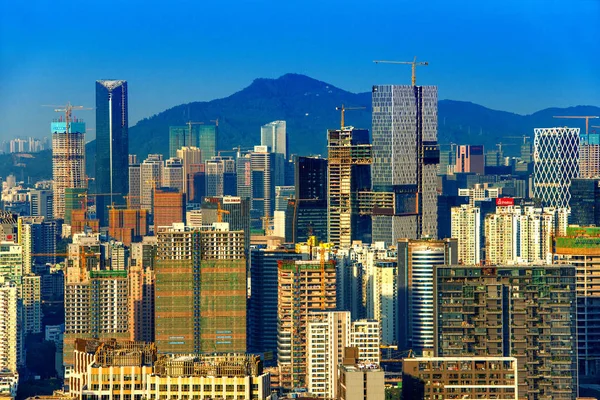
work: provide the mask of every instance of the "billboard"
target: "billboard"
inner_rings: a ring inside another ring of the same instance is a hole
[[[502,198],[496,198],[496,206],[514,206],[514,198],[511,198],[506,197]]]

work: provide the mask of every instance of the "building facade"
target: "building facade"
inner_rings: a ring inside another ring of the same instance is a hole
[[[96,200],[97,216],[102,226],[108,226],[108,215],[107,206],[114,204],[125,204],[124,197],[128,192],[128,157],[129,153],[128,128],[128,95],[127,82],[123,80],[97,80],[96,85],[96,166],[95,183],[97,193],[108,193],[113,195],[107,196],[98,196]]]
[[[480,208],[469,205],[462,205],[458,207],[451,208],[451,237],[457,239],[458,245],[458,262],[467,265],[478,265],[481,261],[481,212]]]
[[[436,180],[439,151],[437,144],[437,86],[417,86],[377,85],[372,88],[373,113],[372,118],[373,155],[372,178],[373,192],[394,192],[396,207],[393,215],[373,215],[373,241],[383,241],[387,243],[393,243],[400,238],[420,239],[424,234],[433,237],[437,234],[437,201]]]

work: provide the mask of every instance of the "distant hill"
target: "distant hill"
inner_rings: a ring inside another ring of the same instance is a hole
[[[48,179],[52,179],[52,154],[50,150],[46,150],[38,153],[24,153],[4,154],[0,155],[0,179],[5,180],[8,175],[14,175],[18,181],[31,182]]]
[[[183,125],[187,120],[207,122],[219,118],[219,149],[228,150],[235,146],[250,147],[260,143],[260,126],[271,121],[282,119],[287,121],[290,152],[294,154],[326,154],[326,130],[340,126],[340,113],[334,109],[342,104],[349,106],[364,106],[365,110],[347,111],[345,124],[371,129],[371,92],[352,93],[306,76],[297,74],[287,74],[275,79],[257,79],[244,89],[225,98],[204,102],[196,102],[179,105],[140,121],[129,129],[130,153],[136,153],[142,161],[148,153],[168,153],[168,127],[174,125]],[[438,107],[438,141],[442,144],[453,142],[467,144],[482,144],[489,148],[499,142],[508,143],[504,150],[509,154],[517,154],[520,139],[513,137],[522,135],[533,136],[533,127],[568,126],[584,128],[584,122],[580,120],[556,120],[552,115],[600,115],[600,108],[592,106],[579,106],[567,108],[549,108],[530,115],[522,115],[494,110],[469,102],[440,99]],[[93,174],[95,143],[91,142],[87,145],[88,171]]]

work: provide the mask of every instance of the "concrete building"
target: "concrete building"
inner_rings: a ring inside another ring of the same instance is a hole
[[[131,249],[131,265],[128,272],[130,302],[129,311],[130,339],[137,341],[154,342],[155,338],[155,320],[154,316],[155,312],[155,274],[154,270],[157,247],[156,237],[146,237],[142,243],[133,243]]]
[[[578,391],[577,349],[576,288],[576,272],[574,266],[528,266],[440,266],[434,270],[435,326],[435,357],[493,357],[511,355],[517,359],[518,372],[516,376],[520,398],[576,399]]]
[[[30,214],[32,216],[42,216],[47,219],[53,219],[53,204],[54,198],[53,191],[49,190],[44,190],[41,189],[37,190],[29,190]]]
[[[579,372],[580,376],[593,377],[600,375],[600,249],[597,244],[600,237],[600,228],[592,227],[580,227],[574,226],[568,228],[565,236],[554,238],[555,255],[559,263],[564,263],[572,265],[576,268],[577,314],[577,337]]]
[[[265,354],[265,362],[271,364],[277,360],[277,330],[271,328],[277,326],[278,316],[278,262],[306,260],[308,256],[290,250],[280,249],[266,249],[253,246],[250,250],[250,275],[251,279],[250,294],[248,301],[248,352],[255,354]]]
[[[482,357],[428,357],[408,358],[403,360],[402,394],[404,398],[415,399],[428,399],[441,398],[445,399],[478,398],[512,400],[518,400],[526,397],[520,396],[517,381],[518,370],[516,357]]]
[[[187,198],[189,202],[191,199],[190,192],[193,185],[193,171],[195,171],[195,167],[202,164],[202,157],[201,150],[197,147],[186,146],[181,148],[176,151],[176,156],[182,160],[183,168],[183,175],[186,182],[184,186],[184,193],[188,194]]]
[[[150,154],[142,164],[140,164],[140,207],[151,212],[154,204],[153,193],[156,188],[161,186],[163,178],[163,158],[161,154]]]
[[[249,153],[244,155],[239,155],[236,160],[237,193],[238,196],[242,198],[248,198],[251,202],[252,196],[252,178],[251,157]]]
[[[130,246],[134,242],[142,241],[142,238],[148,234],[148,210],[130,209],[123,209],[111,208],[109,211],[109,236],[118,241],[123,242],[126,246]]]
[[[170,226],[174,223],[183,223],[185,220],[185,211],[186,207],[185,194],[176,189],[162,187],[154,190],[153,219],[155,233],[157,227],[164,226]]]
[[[481,261],[481,213],[480,208],[469,205],[462,205],[458,207],[451,208],[451,237],[457,239],[458,246],[458,262],[467,265],[478,265]]]
[[[228,223],[231,230],[244,232],[244,249],[248,251],[250,244],[250,203],[248,199],[242,198],[235,196],[225,196],[223,197],[205,197],[204,201],[201,206],[202,214],[202,223],[209,226],[214,223],[222,221]],[[220,221],[218,216],[218,207],[222,209]]]
[[[468,173],[485,174],[484,146],[480,145],[460,145],[456,147],[456,155],[454,169],[454,173]]]
[[[12,372],[17,372],[17,370],[23,363],[23,349],[22,316],[22,310],[19,304],[19,289],[16,283],[4,276],[0,276],[0,369],[7,369]]]
[[[60,120],[51,123],[52,141],[53,207],[52,215],[58,219],[64,219],[65,215],[65,188],[87,188],[87,183],[85,169],[85,134],[86,130],[85,123],[77,120],[71,121],[67,130],[66,122]]]
[[[322,261],[282,261],[278,263],[278,317],[277,322],[278,342],[278,365],[280,373],[280,384],[283,389],[288,391],[293,388],[306,386],[307,366],[307,338],[308,316],[311,311],[317,311],[336,310],[336,271],[334,262],[323,259]]]
[[[178,190],[180,193],[184,193],[183,189],[185,182],[183,172],[183,161],[181,158],[173,157],[165,161],[165,165],[163,169],[162,186]]]
[[[273,174],[272,178],[274,186],[281,186],[285,185],[285,164],[288,157],[288,146],[286,126],[286,121],[275,121],[261,126],[261,146],[267,146],[272,154],[273,152]]]
[[[385,398],[385,391],[384,372],[377,363],[363,362],[358,362],[357,349],[353,348],[346,348],[343,363],[339,367],[338,392],[338,399],[343,400],[360,400],[381,399]]]
[[[251,211],[252,209],[251,223],[253,227],[258,229],[270,226],[273,215],[275,202],[275,183],[273,179],[274,165],[274,153],[270,153],[268,146],[255,146],[254,151],[250,153],[251,167]],[[266,218],[265,223],[262,218]]]
[[[371,147],[368,130],[351,127],[346,127],[341,130],[328,130],[328,162],[327,177],[328,209],[327,214],[328,242],[341,247],[349,247],[354,240],[371,241],[371,221],[369,215],[360,215],[357,203],[354,199],[360,190],[369,190],[371,185]]]
[[[232,157],[219,156],[215,156],[205,161],[206,181],[206,196],[214,196],[218,197],[227,196],[235,196],[237,192],[236,170],[235,161]]]
[[[218,398],[229,399],[248,399],[271,400],[269,373],[263,372],[262,363],[257,356],[241,354],[224,354],[206,355],[196,354],[174,355],[157,355],[154,344],[139,342],[119,342],[111,341],[103,342],[78,340],[75,351],[76,366],[68,382],[71,396],[79,398],[98,400],[105,396],[112,398],[129,396],[133,399],[149,399],[173,398],[206,400]]]
[[[351,323],[350,312],[342,311],[310,312],[307,330],[307,380],[309,393],[326,398],[338,398],[338,378],[339,374],[338,367],[344,362],[344,355],[346,347],[355,347],[358,352],[358,362],[379,364],[379,324],[375,321],[362,320]]]
[[[33,265],[42,265],[47,263],[56,264],[56,251],[57,221],[45,221],[43,217],[18,217],[18,243],[22,246],[23,254],[23,273],[27,274],[31,273]]]
[[[242,231],[230,231],[227,223],[216,223],[211,230],[190,229],[182,223],[167,227],[159,227],[157,233],[158,240],[157,259],[155,270],[155,337],[158,350],[162,353],[219,352],[246,352],[246,267],[244,253],[244,235]],[[189,297],[192,292],[198,301],[190,302]]]
[[[600,178],[577,178],[571,180],[571,184],[570,188],[571,194],[571,198],[570,205],[571,211],[569,223],[574,225],[585,226],[593,225],[600,226]]]
[[[534,146],[534,170],[533,179],[534,197],[540,199],[543,207],[568,208],[571,200],[570,187],[571,179],[579,177],[580,128],[534,128],[535,137]]]
[[[295,197],[295,186],[275,186],[275,211],[281,211],[285,212],[287,209],[288,201]]]
[[[584,178],[594,178],[600,176],[600,133],[590,133],[581,136],[579,159],[579,166],[580,172],[579,177]]]
[[[434,240],[420,240],[400,239],[397,244],[398,262],[399,321],[401,321],[396,344],[403,349],[412,349],[418,354],[422,354],[423,350],[432,350],[434,345],[434,310],[433,283],[434,269],[442,265],[456,265],[460,253],[456,239]]]
[[[417,86],[375,85],[372,89],[373,112],[372,117],[373,156],[372,175],[372,187],[374,192],[393,192],[396,198],[396,209],[393,215],[373,215],[373,241],[383,241],[387,243],[393,243],[400,238],[420,239],[423,235],[434,237],[437,233],[437,203],[436,178],[439,159],[439,149],[437,143],[437,86]]]

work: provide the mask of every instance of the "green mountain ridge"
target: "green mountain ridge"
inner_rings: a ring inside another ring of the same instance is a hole
[[[287,74],[275,79],[257,78],[247,87],[227,97],[210,101],[182,104],[141,120],[129,129],[130,153],[138,155],[138,159],[143,160],[148,154],[159,153],[168,156],[168,138],[169,126],[183,125],[188,121],[202,121],[219,120],[219,134],[218,149],[231,150],[234,146],[251,147],[260,143],[260,126],[275,120],[286,120],[290,153],[303,155],[314,154],[326,155],[326,130],[340,127],[340,112],[335,109],[343,104],[349,107],[365,107],[365,110],[351,110],[346,113],[346,125],[371,129],[371,92],[353,93],[301,74]],[[505,152],[510,155],[517,155],[522,134],[532,137],[534,127],[569,126],[585,129],[584,120],[556,120],[553,115],[600,115],[600,108],[593,106],[578,106],[566,108],[548,108],[529,115],[521,115],[504,111],[493,110],[471,102],[450,100],[439,100],[438,105],[438,143],[482,144],[490,148],[503,141]],[[13,165],[11,155],[2,155],[0,159],[0,176],[4,177],[11,173],[22,179],[30,176],[36,179],[51,178],[51,157],[41,155],[26,163],[26,167]],[[95,140],[86,145],[87,173],[94,176]],[[34,169],[34,174],[28,171]]]

